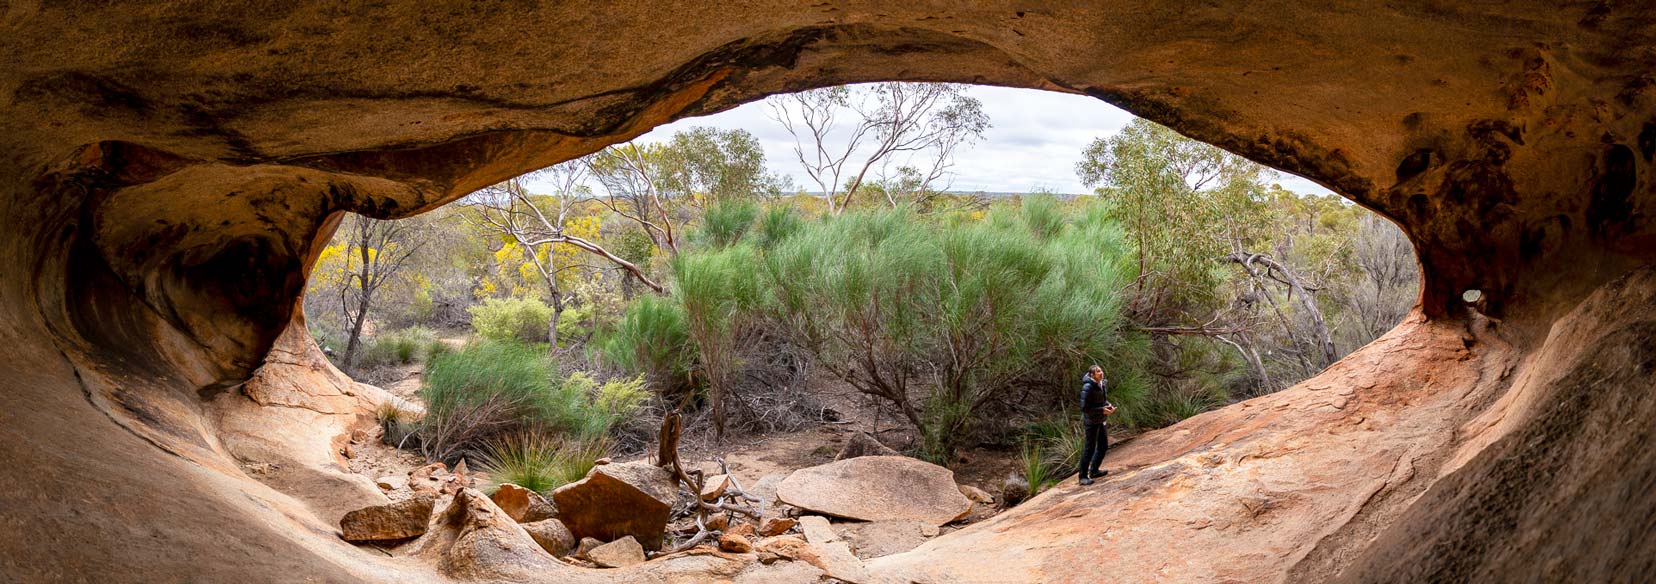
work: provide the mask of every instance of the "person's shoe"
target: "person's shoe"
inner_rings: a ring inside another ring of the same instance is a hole
[[[1093,478],[1101,478],[1109,474],[1107,470],[1094,469],[1089,472],[1089,476]]]
[[[1083,477],[1079,479],[1079,484],[1084,486],[1093,484],[1094,483],[1093,479],[1087,477]]]

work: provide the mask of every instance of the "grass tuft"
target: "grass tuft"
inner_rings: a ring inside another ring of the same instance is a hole
[[[555,439],[539,433],[527,433],[510,436],[490,444],[481,457],[482,468],[490,475],[490,492],[502,484],[511,483],[546,495],[560,486],[580,480],[588,473],[597,459],[608,455],[613,442],[605,437],[586,439]]]

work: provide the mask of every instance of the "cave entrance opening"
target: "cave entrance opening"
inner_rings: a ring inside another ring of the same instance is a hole
[[[557,356],[563,376],[578,370],[600,377],[642,376],[651,399],[713,413],[712,383],[734,398],[724,422],[746,432],[792,429],[823,415],[805,389],[772,396],[766,388],[807,386],[811,374],[856,388],[888,424],[913,426],[903,440],[914,452],[944,462],[958,445],[937,436],[941,428],[1010,437],[1070,409],[1076,379],[1091,362],[1106,366],[1125,429],[1152,429],[1303,381],[1397,325],[1418,301],[1420,276],[1412,245],[1394,223],[1308,180],[1272,169],[1081,95],[1001,87],[895,82],[830,87],[770,97],[709,116],[679,120],[625,143],[492,185],[424,215],[391,222],[348,216],[315,265],[304,304],[311,333],[343,370],[421,402],[424,361],[476,339],[519,344]],[[1026,282],[971,278],[947,267],[969,260],[968,272],[1041,274]],[[958,421],[939,422],[938,395],[971,405]],[[942,356],[963,349],[981,352],[981,363],[950,369]],[[649,440],[645,423],[621,440],[624,451],[641,453]],[[885,240],[939,251],[932,259],[883,248]],[[960,287],[1019,289],[1015,295],[962,295]],[[974,342],[999,336],[1035,338],[1026,344]],[[425,453],[440,459],[483,450],[474,447]],[[908,331],[854,340],[851,330]],[[1013,323],[971,317],[1013,312]],[[1027,362],[1018,368],[996,363],[998,355]],[[990,249],[976,256],[958,250],[971,245]],[[793,238],[812,238],[809,246],[783,245]],[[1065,291],[1052,297],[1036,281]],[[787,261],[808,268],[785,273]]]

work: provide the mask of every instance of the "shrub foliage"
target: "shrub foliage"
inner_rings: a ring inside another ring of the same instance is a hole
[[[481,454],[488,443],[510,436],[531,433],[568,436],[581,441],[601,438],[619,420],[637,408],[645,397],[642,379],[617,380],[601,383],[585,372],[563,377],[550,357],[528,345],[513,342],[483,341],[431,360],[421,394],[427,405],[427,412],[418,425],[419,444],[428,459],[452,462],[463,456]]]

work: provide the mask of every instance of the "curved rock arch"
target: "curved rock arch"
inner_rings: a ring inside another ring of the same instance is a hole
[[[1656,504],[1636,492],[1616,501],[1486,500],[1490,490],[1567,484],[1497,464],[1524,449],[1524,423],[1555,415],[1537,405],[1586,390],[1534,367],[1604,368],[1618,398],[1577,413],[1581,420],[1650,420],[1651,376],[1641,352],[1594,363],[1579,347],[1639,345],[1648,306],[1605,320],[1593,308],[1636,300],[1656,250],[1650,219],[1656,130],[1656,13],[1602,3],[1473,7],[1266,2],[1237,8],[1144,2],[1087,8],[1040,9],[991,3],[969,8],[872,3],[667,3],[646,7],[466,5],[393,0],[346,12],[324,2],[59,8],[16,3],[0,14],[4,143],[0,281],[0,393],[3,460],[38,473],[0,481],[17,528],[0,536],[7,567],[26,577],[83,572],[131,577],[187,570],[218,580],[282,569],[326,579],[384,579],[421,572],[329,541],[315,504],[250,481],[225,427],[258,428],[256,415],[223,409],[275,347],[303,365],[304,343],[278,340],[291,325],[307,267],[343,210],[390,218],[422,212],[492,182],[629,139],[661,123],[804,87],[893,79],[997,84],[1089,94],[1250,158],[1309,177],[1399,222],[1417,246],[1426,280],[1417,319],[1296,389],[1208,415],[1146,438],[1126,454],[1143,486],[1100,495],[1120,504],[1173,496],[1166,482],[1202,476],[1191,464],[1243,465],[1267,439],[1378,416],[1413,433],[1350,439],[1348,446],[1387,449],[1407,439],[1437,439],[1402,466],[1341,483],[1325,497],[1262,494],[1247,524],[1274,535],[1237,558],[1205,558],[1175,571],[1194,578],[1330,577],[1361,561],[1363,575],[1506,573],[1516,562],[1471,530],[1504,525],[1504,542],[1557,550],[1533,531],[1570,511],[1592,513],[1620,548],[1560,562],[1559,575],[1616,575],[1651,559],[1650,543],[1623,541]],[[1056,493],[989,526],[883,563],[893,571],[946,577],[972,565],[960,542],[1008,545],[988,535],[1066,509],[1102,518],[1090,495]],[[1588,456],[1615,486],[1634,484],[1654,467],[1637,440]],[[985,554],[1039,577],[1063,574],[1047,563],[1099,554],[1078,537],[1057,538],[1050,554]],[[254,398],[260,403],[348,416],[359,388],[333,378],[338,395]],[[1327,533],[1268,519],[1279,508],[1336,515]],[[1180,500],[1214,505],[1247,498],[1228,482]],[[1478,503],[1465,530],[1436,529],[1428,512],[1460,513]],[[26,552],[46,533],[79,549],[52,556]],[[1259,417],[1250,408],[1291,410],[1297,399],[1336,411]],[[90,501],[120,511],[108,517],[76,519]],[[1303,469],[1247,467],[1265,477],[1305,476]],[[1477,316],[1459,300],[1467,288],[1485,295]],[[1197,522],[1184,526],[1190,551],[1203,542]],[[180,497],[200,506],[193,515],[168,512]],[[959,567],[916,567],[926,558],[960,560]],[[1604,436],[1566,436],[1563,452]],[[1281,454],[1312,465],[1328,454]]]

